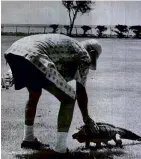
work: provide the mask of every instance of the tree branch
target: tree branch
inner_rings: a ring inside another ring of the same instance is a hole
[[[76,18],[78,11],[78,7],[75,11],[73,18],[72,24],[73,22],[74,24],[74,21]]]
[[[72,10],[73,15],[74,17],[75,13],[73,9]]]

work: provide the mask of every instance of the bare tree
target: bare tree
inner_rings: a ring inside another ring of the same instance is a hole
[[[91,7],[94,2],[95,4],[95,2],[90,0],[84,1],[78,1],[70,0],[72,1],[68,0],[70,1],[66,0],[62,0],[62,4],[64,5],[68,12],[69,16],[70,23],[69,34],[71,36],[72,31],[76,17],[77,17],[78,13],[82,13],[80,14],[82,15],[86,13],[89,13],[92,9],[92,7]]]

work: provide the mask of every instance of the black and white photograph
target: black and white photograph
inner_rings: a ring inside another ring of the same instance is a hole
[[[87,0],[83,1],[77,0],[39,1],[3,1],[1,3],[1,159],[96,159],[141,159],[141,56],[141,1],[95,0]]]

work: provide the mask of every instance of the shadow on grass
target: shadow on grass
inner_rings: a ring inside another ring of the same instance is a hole
[[[103,148],[105,149],[93,150],[91,152],[91,150],[88,152],[84,151],[84,152],[79,151],[73,152],[66,154],[54,154],[49,152],[49,150],[42,150],[38,151],[28,154],[17,154],[14,156],[18,159],[80,159],[78,158],[83,159],[114,159],[114,156],[122,156],[126,153],[121,149],[107,149]]]
[[[87,150],[83,147],[80,147],[78,148],[73,152],[65,154],[55,154],[50,151],[50,149],[46,149],[38,151],[37,151],[30,153],[19,154],[13,155],[18,159],[80,159],[78,158],[85,159],[114,159],[115,156],[120,157],[126,155],[126,152],[124,151],[124,147],[133,145],[137,145],[141,144],[141,143],[130,143],[132,144],[127,144],[123,145],[123,148],[118,148],[114,146],[110,147],[110,148],[106,146],[100,147],[102,148],[97,148],[93,147],[89,150]]]

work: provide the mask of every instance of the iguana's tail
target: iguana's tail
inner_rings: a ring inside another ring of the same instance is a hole
[[[123,132],[121,134],[121,138],[126,139],[132,140],[141,141],[141,136],[139,136],[136,134],[128,130],[122,128],[118,128]]]

